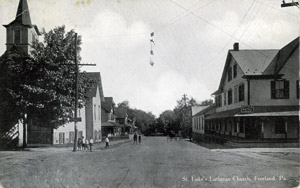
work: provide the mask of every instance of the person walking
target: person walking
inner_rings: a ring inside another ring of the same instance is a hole
[[[86,141],[85,146],[86,144],[86,149],[89,150],[89,140],[88,139],[84,140]]]
[[[81,141],[82,143],[82,150],[85,150],[86,148],[86,144],[84,136],[83,136]]]
[[[81,150],[82,148],[82,138],[79,138],[77,143],[78,145],[78,150]]]
[[[93,139],[94,138],[90,137],[89,144],[90,148],[90,152],[92,152]]]
[[[135,144],[136,143],[137,145],[137,134],[135,133],[133,137],[134,141],[133,144]]]
[[[105,141],[106,145],[105,148],[108,149],[109,149],[109,140],[107,135]]]
[[[138,139],[140,145],[141,143],[141,135],[139,133]]]

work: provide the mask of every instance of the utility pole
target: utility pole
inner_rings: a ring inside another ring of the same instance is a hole
[[[75,131],[74,138],[73,151],[74,153],[77,149],[77,131],[78,133],[77,127],[77,123],[81,121],[81,120],[82,119],[77,117],[78,105],[78,77],[79,69],[78,67],[79,65],[84,66],[96,66],[96,64],[78,64],[77,59],[77,33],[75,33],[75,67],[75,105],[74,118],[72,118],[72,121],[74,121],[74,133]],[[62,65],[67,65],[74,66],[74,64],[64,64]]]
[[[74,124],[74,130],[75,132],[74,139],[73,152],[75,152],[77,148],[77,126],[78,118],[77,120],[78,103],[78,73],[79,69],[78,71],[77,53],[77,33],[75,33],[75,104],[74,121],[75,119]]]
[[[188,95],[184,94],[183,97],[185,106],[186,106],[186,102],[187,98],[185,97]]]
[[[293,2],[287,3],[284,1],[286,0],[283,0],[281,6],[282,8],[286,7],[297,6],[298,8],[299,3],[298,2],[294,2],[294,0],[291,1]]]

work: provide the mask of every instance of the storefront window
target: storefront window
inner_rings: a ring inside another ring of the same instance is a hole
[[[239,128],[239,132],[241,133],[245,133],[244,127],[244,123],[243,119],[240,119]]]
[[[278,119],[277,117],[274,123],[275,123],[275,134],[281,134],[285,133],[285,122],[283,118],[282,117],[278,117]]]

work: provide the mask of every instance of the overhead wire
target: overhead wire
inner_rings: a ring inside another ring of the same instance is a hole
[[[156,33],[157,31],[161,31],[165,29],[171,25],[190,15],[193,13],[189,12],[188,13],[184,15],[183,14],[183,13],[175,17],[167,22],[167,24],[164,24],[160,26],[156,29],[155,28]],[[193,12],[195,12],[201,9],[214,2],[216,0],[212,0],[207,3],[192,11]],[[199,2],[192,6],[187,10],[191,10],[194,6],[195,8],[195,5],[199,4],[200,0]],[[180,17],[180,15],[183,15],[183,16]],[[186,12],[185,10],[184,12]]]
[[[240,22],[240,26],[241,25],[247,16],[254,4],[255,0],[253,0],[249,7],[248,8]],[[223,52],[223,51],[226,47],[230,41],[232,39],[229,39],[224,46],[219,52],[218,55],[222,52]],[[237,28],[236,29],[233,34],[235,37],[235,35],[240,28],[241,26]],[[246,24],[246,28],[248,25],[250,24]],[[255,14],[254,18],[256,16]]]
[[[227,35],[228,36],[232,37],[231,38],[236,40],[247,46],[252,49],[255,50],[262,55],[267,57],[269,57],[257,50],[253,47],[245,42],[239,40],[238,38],[227,32],[222,29],[209,21],[206,19],[192,12],[190,13],[195,16],[197,18],[201,20],[212,27]],[[190,11],[181,5],[173,1],[174,0],[168,0],[177,6],[189,12],[190,12]]]

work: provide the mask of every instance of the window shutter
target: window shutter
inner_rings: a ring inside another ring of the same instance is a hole
[[[296,91],[297,99],[299,99],[299,80],[297,80],[296,83]]]
[[[284,81],[284,91],[285,99],[289,99],[289,81]]]
[[[276,97],[276,92],[275,85],[275,81],[271,81],[271,99],[275,99]]]

